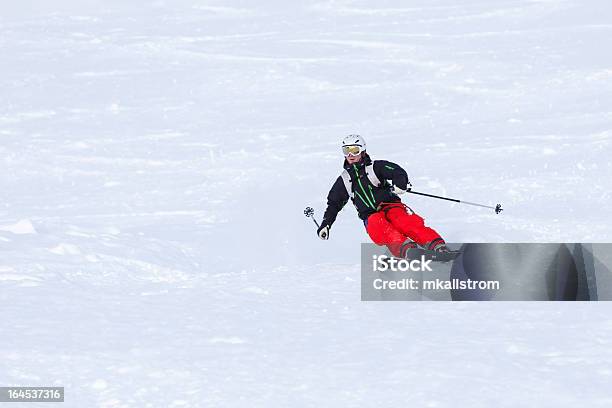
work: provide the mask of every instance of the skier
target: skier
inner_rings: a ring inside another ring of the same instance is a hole
[[[358,215],[363,221],[369,236],[376,245],[386,245],[394,256],[404,258],[409,249],[421,247],[432,251],[449,252],[445,242],[437,232],[423,224],[425,220],[400,201],[399,195],[411,190],[411,186],[406,171],[396,164],[385,160],[372,161],[366,151],[366,144],[363,136],[352,134],[342,138],[342,150],[345,157],[342,174],[335,181],[327,197],[327,208],[320,226],[317,231],[319,237],[326,241],[329,237],[330,229],[340,211],[350,198],[357,209]]]

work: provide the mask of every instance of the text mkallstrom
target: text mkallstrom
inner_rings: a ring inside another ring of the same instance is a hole
[[[422,280],[422,290],[500,290],[500,282],[496,280],[486,281],[473,280],[469,279],[466,280],[454,279],[449,280],[439,279],[433,280]],[[410,278],[395,280],[386,280],[379,278],[373,280],[373,287],[377,290],[417,290],[421,288],[417,280]]]

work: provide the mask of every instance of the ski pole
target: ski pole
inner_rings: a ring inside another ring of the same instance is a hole
[[[465,201],[462,201],[458,199],[451,198],[434,195],[415,191],[409,189],[408,193],[425,196],[440,199],[459,203],[487,208],[494,209],[496,214],[500,214],[503,209],[501,204],[497,204],[495,207],[482,204]]]
[[[309,218],[312,218],[313,221],[317,227],[317,229],[321,227],[314,217],[314,209],[311,207],[306,207],[304,211],[304,215]]]

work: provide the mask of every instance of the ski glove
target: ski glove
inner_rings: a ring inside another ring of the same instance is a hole
[[[324,220],[319,228],[318,227],[317,233],[320,238],[324,240],[328,240],[329,238],[329,233],[330,227]]]
[[[407,189],[403,189],[397,186],[393,186],[393,193],[397,195],[400,195],[405,193],[409,191],[411,191],[412,186],[410,182],[408,181],[406,188]]]

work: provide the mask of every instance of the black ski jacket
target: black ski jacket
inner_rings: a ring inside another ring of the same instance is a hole
[[[389,202],[401,202],[400,198],[392,192],[392,185],[407,190],[408,178],[406,171],[397,164],[383,160],[373,160],[365,153],[363,159],[358,163],[352,165],[344,160],[344,168],[349,174],[354,195],[353,202],[361,219],[365,221],[371,214],[377,212],[379,204]],[[346,189],[342,176],[339,176],[328,193],[327,200],[327,208],[324,214],[322,225],[327,225],[331,226],[336,219],[338,212],[343,208],[350,198],[350,193]],[[365,168],[372,163],[374,171],[381,182],[380,186],[373,185],[367,176]]]

